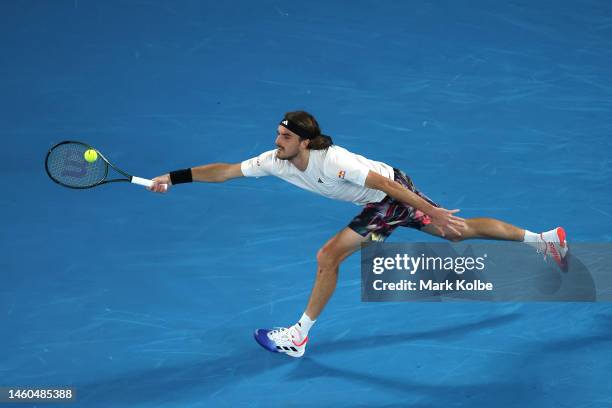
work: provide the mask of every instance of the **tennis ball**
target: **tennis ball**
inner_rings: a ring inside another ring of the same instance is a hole
[[[92,163],[96,161],[98,157],[98,156],[97,152],[93,149],[89,149],[85,151],[84,156],[85,160],[90,163]]]

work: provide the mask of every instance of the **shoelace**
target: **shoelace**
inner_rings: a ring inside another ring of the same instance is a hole
[[[270,336],[274,337],[278,335],[280,340],[290,341],[292,342],[295,338],[299,338],[291,333],[291,328],[287,328],[279,327],[272,330],[269,333]]]
[[[545,260],[548,250],[548,246],[547,242],[543,240],[544,239],[540,237],[540,241],[538,242],[538,246],[536,249],[536,253],[541,254],[543,254]]]
[[[286,339],[290,339],[289,329],[287,328],[279,327],[272,330],[268,333],[272,336],[276,336],[278,334],[281,338]]]
[[[546,241],[541,237],[540,236],[541,242],[537,243],[540,245],[536,248],[536,252],[539,254],[543,254],[543,256],[545,261],[547,260],[547,256],[549,252],[553,258],[556,258],[561,259],[561,255],[559,253],[556,249],[553,242],[548,242]]]

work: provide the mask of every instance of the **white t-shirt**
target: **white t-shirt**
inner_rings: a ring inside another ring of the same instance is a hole
[[[341,147],[333,145],[324,150],[310,150],[308,165],[306,170],[302,172],[287,160],[281,160],[276,157],[276,150],[267,151],[256,157],[241,162],[241,171],[245,177],[257,177],[271,175],[276,176],[299,187],[333,199],[349,201],[359,205],[381,201],[387,195],[382,191],[368,188],[364,186],[367,175],[370,170],[392,180],[394,176],[393,168],[385,163],[370,160],[362,156],[352,153]]]

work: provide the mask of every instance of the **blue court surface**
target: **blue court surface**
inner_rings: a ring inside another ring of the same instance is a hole
[[[163,196],[126,183],[81,191],[65,189],[49,181],[42,162],[49,147],[62,140],[82,140],[98,148],[116,165],[140,177],[153,177],[171,170],[213,162],[239,162],[273,148],[277,123],[287,110],[310,110],[337,145],[403,169],[428,196],[465,217],[491,216],[538,232],[563,224],[571,242],[612,242],[612,4],[608,1],[308,1],[7,1],[0,3],[0,79],[1,187],[0,387],[71,386],[77,390],[77,402],[50,406],[101,407],[573,407],[612,407],[612,305],[608,303],[513,303],[465,302],[361,303],[359,253],[342,264],[337,291],[311,332],[307,353],[301,360],[266,352],[252,340],[256,328],[293,324],[303,313],[315,275],[317,250],[360,211],[352,203],[334,202],[271,178],[233,180],[227,183],[180,185]],[[440,241],[415,230],[399,229],[388,242]]]

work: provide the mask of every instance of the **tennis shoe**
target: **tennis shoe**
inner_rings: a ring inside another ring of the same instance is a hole
[[[569,248],[566,238],[566,232],[561,226],[554,229],[540,234],[541,243],[537,251],[543,254],[545,260],[548,255],[553,259],[562,270],[567,271],[567,255]]]
[[[293,326],[288,328],[283,328],[279,327],[274,329],[257,329],[254,334],[254,337],[258,344],[270,352],[283,353],[292,357],[299,357],[303,356],[308,340],[308,336],[302,339],[301,333],[297,327]]]

